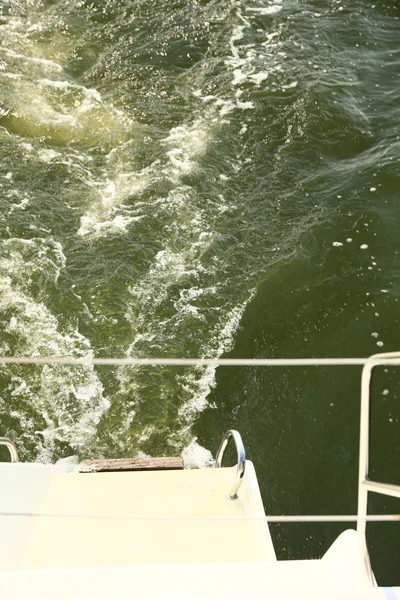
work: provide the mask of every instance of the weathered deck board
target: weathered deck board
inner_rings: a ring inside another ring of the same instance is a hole
[[[137,471],[145,471],[149,470],[153,471],[158,470],[183,470],[183,461],[182,457],[158,457],[156,458],[132,458],[85,460],[80,466],[80,472],[85,473],[108,472]]]

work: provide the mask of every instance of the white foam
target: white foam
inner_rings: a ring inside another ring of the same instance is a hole
[[[250,74],[248,78],[255,83],[257,87],[260,87],[261,83],[266,80],[269,76],[269,73],[265,71],[261,71],[257,73],[251,75]]]
[[[60,73],[63,71],[63,67],[55,61],[47,59],[37,57],[33,56],[28,56],[14,51],[8,48],[2,47],[2,51],[8,56],[14,58],[22,59],[23,61],[33,63],[37,65],[44,66],[51,69],[53,71]]]
[[[279,3],[270,6],[264,7],[246,7],[246,12],[259,15],[270,15],[275,14],[281,11],[283,6]]]
[[[225,101],[220,99],[215,102],[215,106],[219,106],[221,107],[219,113],[220,117],[223,117],[230,113],[234,110],[236,105],[234,104],[232,100]]]
[[[52,149],[43,149],[38,152],[38,157],[42,162],[46,162],[49,163],[56,159],[60,159],[61,155],[60,153]]]
[[[248,79],[249,75],[241,70],[236,68],[233,72],[234,78],[233,76],[232,82],[232,86],[236,86],[244,82]]]
[[[10,106],[2,107],[6,113],[18,116],[13,125],[14,132],[25,137],[29,136],[41,139],[45,137],[61,145],[82,140],[88,143],[96,144],[97,140],[106,136],[124,139],[131,126],[129,118],[120,110],[115,109],[110,103],[105,102],[99,91],[71,81],[66,74],[62,64],[53,59],[55,44],[57,48],[57,55],[60,55],[64,41],[68,54],[72,48],[68,33],[63,41],[59,31],[54,31],[55,39],[50,39],[46,45],[36,41],[36,37],[28,33],[41,27],[41,22],[31,23],[29,19],[16,17],[8,19],[6,24],[2,25],[3,42],[2,51],[8,58],[7,63],[2,63],[4,68],[0,70],[0,78],[7,78],[6,84],[10,91],[5,97],[10,99]],[[18,48],[18,52],[12,48]]]
[[[81,217],[81,225],[77,233],[78,235],[83,236],[91,235],[94,237],[102,237],[111,234],[122,234],[127,232],[130,225],[141,220],[144,217],[138,216],[129,216],[117,215],[112,219],[99,221],[97,215],[85,215]]]
[[[132,326],[134,339],[127,351],[128,356],[148,355],[149,350],[155,352],[168,351],[172,340],[179,340],[180,332],[187,337],[196,322],[200,323],[208,342],[196,351],[209,356],[217,356],[229,350],[247,302],[223,311],[218,308],[212,324],[208,322],[203,306],[212,306],[220,291],[214,286],[194,284],[190,287],[183,286],[170,309],[159,309],[170,295],[170,289],[175,287],[179,289],[181,281],[186,282],[188,277],[196,281],[207,281],[207,274],[200,258],[213,241],[214,233],[206,212],[202,212],[192,200],[192,189],[185,186],[176,186],[167,197],[154,200],[161,219],[161,210],[166,210],[163,238],[168,241],[164,248],[158,251],[146,275],[130,289],[132,310],[128,309],[125,316]],[[197,414],[207,406],[210,390],[215,384],[215,367],[201,368],[192,367],[175,376],[175,383],[180,389],[180,406],[177,412],[177,419],[168,435],[168,445],[178,451],[182,450],[182,444],[189,441],[191,427]],[[141,405],[141,390],[131,371],[121,370],[119,376],[121,393],[129,392],[131,410]],[[157,435],[158,431],[146,430],[146,435]],[[135,442],[140,449],[141,443],[136,436]],[[206,296],[207,302],[201,302]]]
[[[103,394],[103,387],[93,367],[88,366],[74,371],[72,376],[70,368],[53,366],[44,367],[29,374],[29,384],[21,376],[21,367],[8,367],[3,374],[10,377],[7,390],[0,402],[8,401],[7,412],[12,412],[24,431],[24,439],[33,439],[38,448],[38,459],[47,462],[54,459],[58,442],[66,443],[76,450],[89,449],[96,435],[97,424],[110,404]],[[0,262],[0,315],[12,314],[11,318],[3,318],[1,325],[5,332],[12,334],[13,344],[17,344],[18,353],[29,356],[65,355],[82,356],[91,355],[90,342],[75,329],[61,332],[57,318],[44,304],[33,297],[30,292],[31,278],[39,273],[56,280],[65,263],[61,245],[57,241],[40,239],[29,240],[9,239],[4,242]],[[0,344],[0,354],[12,354],[14,350],[10,343]],[[27,401],[30,406],[30,418],[20,409]],[[44,419],[47,425],[38,431],[37,423]]]
[[[122,234],[127,232],[130,225],[141,220],[143,216],[131,212],[126,214],[121,214],[119,211],[125,199],[133,197],[144,191],[148,186],[152,180],[152,172],[148,169],[144,169],[136,173],[136,172],[116,174],[114,181],[105,176],[105,181],[92,181],[90,182],[95,191],[96,200],[90,203],[86,212],[82,215],[78,232],[78,236],[89,236],[96,237],[108,235],[110,233]]]
[[[130,225],[140,220],[142,216],[134,214],[121,215],[117,213],[125,199],[141,193],[155,180],[159,179],[160,175],[178,184],[183,176],[190,174],[196,169],[199,159],[205,151],[211,136],[212,128],[211,119],[206,116],[196,119],[190,124],[181,125],[171,129],[161,143],[165,150],[165,161],[156,160],[147,167],[138,172],[125,173],[119,172],[113,160],[110,165],[114,172],[113,180],[106,178],[104,182],[91,182],[91,186],[98,190],[98,197],[95,202],[91,202],[87,211],[81,218],[81,225],[78,231],[78,235],[85,236],[91,235],[95,237],[109,234],[111,232],[123,234],[128,231]],[[116,155],[118,148],[110,153],[110,159]],[[223,107],[224,111],[229,112],[229,107]]]
[[[55,464],[50,465],[49,468],[53,471],[60,473],[72,473],[80,471],[80,466],[78,456],[73,455],[60,459],[58,459]]]
[[[242,40],[244,36],[245,25],[240,25],[236,27],[235,27],[232,33],[232,35],[230,39],[230,46],[232,54],[233,57],[238,58],[239,58],[239,51],[237,47],[235,46],[235,42],[238,41]]]
[[[282,86],[282,89],[285,90],[292,89],[296,87],[297,87],[298,83],[297,81],[294,81],[289,84]]]
[[[247,17],[244,17],[242,10],[238,7],[237,14],[241,24],[234,27],[230,40],[231,56],[225,60],[225,64],[232,73],[232,86],[235,90],[235,107],[241,110],[251,110],[256,106],[252,100],[244,100],[240,96],[246,92],[243,85],[253,84],[258,88],[268,79],[273,71],[279,72],[282,68],[279,62],[287,55],[283,52],[276,51],[276,56],[281,60],[272,62],[268,56],[268,64],[272,64],[267,71],[265,67],[265,56],[244,42],[246,29],[254,26],[252,21],[262,15],[271,15],[279,13],[282,8],[282,2],[279,0],[274,3],[261,7],[245,7]],[[271,55],[271,48],[279,48],[278,36],[283,24],[280,24],[277,30],[267,34],[263,46],[268,47],[268,54]],[[281,89],[290,89],[297,86],[297,80],[288,84]],[[260,69],[261,64],[264,68]]]
[[[213,467],[215,465],[215,461],[210,451],[198,444],[197,440],[198,439],[194,437],[190,442],[183,450],[181,454],[183,459],[185,468],[192,469],[197,469]]]
[[[255,105],[253,101],[247,101],[243,102],[238,99],[237,99],[236,103],[237,107],[243,110],[247,110],[252,109],[256,106]]]
[[[192,425],[195,417],[198,413],[203,411],[208,405],[208,397],[211,389],[215,387],[215,377],[216,367],[210,366],[203,370],[199,378],[198,370],[194,369],[184,376],[185,381],[191,391],[191,397],[179,408],[179,414],[184,418],[185,428]],[[208,356],[214,356],[218,357],[232,349],[234,335],[237,330],[244,311],[248,303],[249,299],[231,310],[225,318],[221,320],[215,328],[212,336],[207,345],[205,354]]]
[[[164,168],[164,172],[168,178],[179,181],[182,176],[190,174],[195,168],[197,163],[197,159],[205,152],[210,135],[210,126],[206,124],[205,119],[199,118],[189,125],[182,125],[172,128],[163,142],[167,149],[166,154],[169,160],[169,164]]]
[[[185,349],[184,334],[203,326],[205,343],[199,341],[198,352],[208,356],[219,356],[230,350],[247,302],[239,303],[230,297],[226,305],[221,306],[221,291],[212,284],[217,263],[205,266],[203,255],[211,248],[217,232],[207,210],[201,206],[191,187],[183,185],[186,176],[195,173],[216,132],[223,124],[223,117],[235,111],[254,108],[254,104],[247,100],[245,86],[260,86],[270,75],[257,50],[248,48],[244,41],[247,27],[252,26],[251,17],[245,19],[238,7],[239,25],[234,28],[230,42],[232,56],[227,60],[232,86],[222,98],[195,89],[192,96],[198,99],[199,115],[168,130],[160,142],[158,158],[140,171],[127,170],[126,156],[132,156],[122,134],[118,137],[119,128],[133,127],[128,118],[110,105],[95,91],[70,83],[45,63],[34,63],[38,69],[40,84],[35,100],[35,111],[44,109],[42,123],[55,124],[68,140],[91,139],[91,115],[105,115],[104,134],[116,135],[117,140],[101,175],[91,167],[88,156],[64,152],[60,158],[54,149],[37,155],[41,161],[70,160],[87,184],[88,193],[83,202],[79,235],[97,237],[113,234],[124,235],[144,214],[124,200],[144,192],[152,183],[164,178],[169,189],[173,183],[173,190],[165,197],[146,197],[146,215],[155,210],[162,229],[152,265],[129,290],[131,297],[126,316],[132,328],[133,341],[127,349],[127,355],[148,355],[149,348],[155,351],[172,348],[171,342],[176,342],[176,352]],[[98,421],[108,405],[94,373],[69,380],[65,371],[57,380],[57,369],[44,370],[45,381],[39,381],[43,394],[40,398],[34,390],[21,389],[19,394],[28,393],[38,411],[42,410],[46,423],[40,434],[44,441],[42,458],[50,457],[58,441],[64,441],[78,452],[94,443]],[[176,412],[176,421],[165,435],[168,444],[181,448],[184,443],[187,465],[204,466],[212,461],[211,454],[194,441],[190,430],[196,415],[207,406],[210,390],[215,384],[215,368],[185,369],[175,380],[181,396]],[[49,353],[90,354],[90,343],[76,331],[62,332],[55,316],[29,295],[29,291],[13,280],[12,287],[20,292],[30,307],[25,310],[14,296],[18,308],[7,324],[13,335],[23,335],[31,318],[33,339],[26,342],[29,352],[42,352],[45,345]],[[140,433],[134,433],[139,428],[141,404],[140,372],[120,369],[119,373],[120,393],[129,398],[120,431],[115,433],[117,447],[123,448],[129,439],[141,452],[161,430],[153,425],[144,424]],[[53,252],[44,254],[45,266],[55,281],[62,268],[62,259]],[[231,200],[222,201],[219,208],[221,214],[235,209]],[[266,35],[266,43],[275,48],[278,32]],[[43,340],[33,333],[47,329]],[[248,126],[244,123],[239,133],[244,134]],[[48,102],[48,98],[60,99],[60,103]],[[82,130],[89,138],[78,138]],[[231,167],[240,171],[239,161]],[[32,431],[32,424],[27,424],[28,433]],[[76,166],[78,159],[86,165]],[[72,397],[72,407],[67,406]]]
[[[127,232],[132,224],[140,220],[143,216],[135,214],[135,208],[132,213],[120,215],[120,208],[126,198],[130,198],[143,192],[152,182],[164,177],[179,186],[182,177],[191,174],[197,167],[199,159],[205,151],[212,134],[212,119],[206,116],[196,119],[190,124],[182,125],[172,128],[160,143],[165,149],[165,157],[164,161],[157,159],[148,166],[137,172],[126,173],[118,163],[117,155],[119,148],[113,150],[110,154],[110,167],[113,171],[113,180],[106,176],[103,182],[92,181],[91,186],[98,191],[96,201],[90,203],[88,209],[82,217],[78,235],[95,237],[107,235],[112,232],[116,234],[123,234]]]

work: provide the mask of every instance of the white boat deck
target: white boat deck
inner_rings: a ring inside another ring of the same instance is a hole
[[[270,563],[234,563],[190,565],[165,565],[102,569],[53,570],[47,571],[17,571],[0,574],[0,590],[3,598],[15,600],[27,599],[32,600],[126,600],[130,599],[145,600],[170,600],[251,599],[305,599],[309,598],[351,600],[363,599],[378,600],[400,600],[400,588],[365,587],[352,579],[352,574],[341,562],[322,561],[290,561]]]
[[[0,464],[2,487],[0,502],[2,541],[0,548],[0,593],[6,599],[55,600],[85,599],[90,600],[148,599],[273,598],[400,598],[399,591],[368,586],[355,531],[349,529],[339,537],[321,560],[295,561],[277,561],[264,511],[253,464],[247,461],[240,497],[232,502],[227,495],[235,469],[221,469],[120,473],[60,473],[40,464]],[[46,516],[19,516],[15,513],[39,513]]]
[[[197,470],[111,473],[58,473],[40,464],[0,464],[0,479],[2,486],[0,497],[0,512],[22,512],[69,515],[88,515],[88,517],[2,517],[2,543],[0,547],[0,569],[5,570],[60,569],[141,565],[265,561],[276,561],[267,521],[231,521],[226,517],[265,517],[264,510],[253,465],[248,461],[239,499],[233,501],[225,497],[233,478],[233,470],[229,468]],[[100,515],[116,515],[121,518],[92,518]],[[205,521],[204,517],[223,518]],[[125,519],[126,515],[138,517]]]

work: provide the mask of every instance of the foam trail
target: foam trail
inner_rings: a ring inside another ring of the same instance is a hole
[[[182,177],[189,175],[196,169],[198,160],[206,151],[208,142],[211,138],[214,125],[211,118],[198,118],[190,125],[182,125],[172,128],[165,136],[159,140],[159,146],[164,152],[163,159],[157,158],[147,166],[137,171],[126,171],[126,155],[128,148],[132,143],[125,144],[113,149],[108,158],[109,167],[112,174],[106,170],[103,180],[93,181],[89,184],[97,190],[97,199],[90,204],[87,211],[81,218],[81,225],[78,231],[78,235],[93,237],[105,236],[110,233],[128,234],[131,224],[141,221],[142,215],[133,207],[123,214],[125,201],[136,198],[140,199],[144,192],[162,178],[179,186]]]
[[[257,20],[278,12],[279,1],[247,11],[239,5],[226,7],[224,14],[211,5],[203,8],[216,23],[225,23],[228,44],[217,47],[218,60],[226,66],[223,85],[209,86],[208,69],[213,69],[214,60],[200,60],[176,79],[179,101],[169,105],[170,79],[160,74],[131,69],[139,54],[136,39],[124,40],[125,17],[116,14],[112,26],[119,42],[108,46],[95,58],[99,32],[110,33],[99,24],[95,6],[82,13],[75,8],[69,24],[69,4],[44,8],[36,2],[22,3],[30,17],[5,16],[0,76],[2,137],[11,141],[35,174],[35,185],[19,189],[20,173],[17,165],[0,180],[10,202],[9,221],[15,218],[17,235],[10,233],[8,263],[2,263],[4,298],[4,353],[51,354],[83,356],[94,348],[105,355],[148,356],[221,356],[232,348],[234,337],[257,280],[258,263],[247,268],[248,253],[242,240],[234,240],[236,224],[242,224],[242,203],[228,185],[246,165],[238,150],[223,147],[225,128],[237,125],[240,138],[252,131],[246,120],[256,107],[248,89],[262,90],[278,70],[279,29],[266,33],[263,44],[274,58],[266,64],[258,49],[246,41]],[[191,368],[175,371],[122,368],[100,380],[94,370],[68,372],[53,366],[24,379],[20,370],[14,372],[18,379],[8,383],[7,394],[20,390],[15,397],[15,430],[27,429],[27,448],[33,448],[35,436],[42,437],[42,457],[99,452],[157,454],[181,449],[193,441],[191,430],[197,416],[207,405],[210,391],[215,385],[215,368]],[[162,44],[169,46],[169,28],[158,31],[147,43],[157,47],[150,54],[162,63]],[[25,393],[30,399],[36,416],[29,421],[27,412],[16,410]],[[146,17],[139,7],[125,19],[137,23]],[[66,314],[57,318],[54,298],[63,299]],[[64,224],[58,229],[47,217],[53,210]],[[122,65],[129,65],[129,76],[121,83]],[[214,35],[201,20],[202,35]],[[240,273],[232,275],[232,266],[237,263]],[[77,309],[69,311],[71,301]]]
[[[161,238],[166,241],[156,254],[147,272],[129,288],[131,299],[126,315],[127,321],[131,324],[133,340],[127,351],[127,356],[172,355],[185,355],[185,335],[195,344],[197,354],[217,357],[230,350],[244,310],[254,291],[249,288],[246,300],[221,307],[221,286],[210,285],[211,274],[209,265],[205,266],[203,257],[212,246],[216,236],[214,225],[208,219],[207,207],[200,205],[191,186],[186,185],[186,178],[196,174],[202,159],[220,129],[233,112],[253,109],[253,103],[245,99],[245,87],[249,82],[259,88],[268,78],[269,72],[260,69],[256,50],[240,46],[247,28],[252,27],[252,14],[245,15],[238,9],[239,24],[234,26],[230,42],[232,56],[225,60],[232,77],[233,93],[230,97],[206,94],[200,89],[194,89],[193,94],[199,101],[200,114],[180,125],[175,126],[159,138],[157,158],[140,171],[127,173],[122,170],[127,163],[118,161],[118,156],[125,157],[117,150],[112,152],[113,170],[117,164],[117,175],[106,181],[102,191],[101,210],[92,208],[81,220],[80,235],[107,235],[126,198],[137,196],[138,201],[147,190],[164,179],[174,186],[166,196],[147,196],[146,214],[154,213],[162,227]],[[190,444],[192,439],[190,431],[196,417],[207,405],[207,398],[215,383],[215,369],[211,367],[206,369],[188,369],[174,377],[179,389],[179,405],[176,409],[177,419],[172,427],[146,425],[145,411],[156,412],[158,403],[145,391],[162,386],[175,388],[166,373],[161,380],[158,372],[148,372],[119,370],[119,394],[123,397],[130,396],[129,410],[119,437],[131,436],[131,445],[146,452],[148,448],[155,447],[161,431],[164,441],[160,451],[173,447],[179,452],[184,444]],[[121,222],[120,233],[126,235],[135,231],[135,224],[132,219],[126,226]],[[142,213],[142,202],[128,214],[139,224]],[[276,13],[282,8],[279,2],[275,5],[255,12]],[[204,303],[214,307],[214,316],[209,324],[209,315],[201,308]],[[177,402],[167,392],[163,409],[169,411],[168,406]],[[192,332],[202,330],[203,342],[198,346]],[[177,298],[172,291],[176,288],[181,288]],[[275,36],[271,36],[271,47],[275,48]]]
[[[71,452],[90,454],[97,426],[109,403],[103,394],[103,388],[93,367],[89,366],[74,372],[64,367],[46,366],[28,373],[26,369],[11,367],[2,369],[3,394],[0,403],[0,410],[11,418],[14,425],[7,433],[13,436],[22,435],[23,443],[22,455],[49,463],[58,456],[60,445],[68,445]],[[0,309],[3,338],[0,344],[0,353],[9,354],[16,352],[30,356],[63,355],[86,356],[92,353],[89,341],[76,330],[61,332],[56,318],[44,303],[33,297],[29,290],[32,279],[40,273],[56,283],[60,270],[65,264],[65,258],[59,244],[50,239],[39,239],[30,240],[10,239],[3,242],[0,263]]]

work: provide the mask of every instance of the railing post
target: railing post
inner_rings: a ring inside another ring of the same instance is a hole
[[[366,520],[368,505],[368,490],[364,487],[363,482],[368,479],[369,465],[369,446],[370,404],[370,386],[372,371],[375,363],[368,363],[363,367],[361,382],[360,421],[359,450],[358,498],[358,505],[357,514],[362,520],[357,520],[357,531],[359,551],[365,566],[366,579],[368,585],[374,585],[372,570],[366,540]]]
[[[231,438],[234,440],[236,447],[238,461],[236,471],[234,482],[230,490],[227,495],[228,499],[234,500],[238,498],[238,494],[245,472],[245,466],[246,462],[245,455],[245,451],[241,437],[238,431],[234,430],[228,430],[224,436],[216,455],[215,468],[222,468],[222,462],[225,451]]]
[[[366,484],[369,480],[369,461],[370,429],[370,399],[372,371],[376,366],[386,364],[400,365],[400,352],[374,354],[365,365],[362,372],[361,386],[359,456],[358,495],[358,509],[357,514],[359,518],[357,522],[357,529],[359,550],[365,564],[368,583],[374,585],[374,580],[369,557],[366,540],[366,519],[368,508],[368,496],[369,490]],[[381,490],[377,489],[372,491],[379,493],[388,494],[383,485]],[[383,359],[389,359],[387,364]]]

